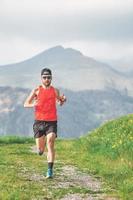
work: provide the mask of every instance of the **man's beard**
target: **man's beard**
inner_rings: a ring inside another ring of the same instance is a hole
[[[46,86],[44,87],[49,87],[51,84],[51,82],[43,84]]]

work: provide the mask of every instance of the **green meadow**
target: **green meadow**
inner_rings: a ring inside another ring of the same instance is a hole
[[[67,194],[71,193],[72,194],[76,193],[87,194],[92,192],[89,188],[77,187],[73,186],[66,188],[58,187],[61,177],[66,175],[61,174],[61,168],[65,166],[74,166],[82,172],[93,176],[102,182],[102,186],[103,188],[101,193],[106,193],[106,196],[111,196],[117,199],[127,200],[131,200],[133,196],[133,115],[129,115],[107,122],[100,127],[85,135],[77,139],[65,140],[61,139],[57,139],[56,144],[56,160],[54,168],[55,178],[58,173],[58,179],[46,180],[45,177],[47,167],[46,156],[39,156],[30,149],[36,144],[32,138],[6,137],[0,137],[0,200],[33,200],[52,199],[50,200],[60,199]],[[107,200],[108,198],[100,198]]]

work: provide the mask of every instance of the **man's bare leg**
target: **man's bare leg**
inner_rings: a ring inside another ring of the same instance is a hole
[[[36,138],[36,144],[39,155],[42,155],[45,149],[45,143],[46,145],[45,136],[40,136],[42,137]]]
[[[52,177],[53,173],[52,171],[55,158],[55,152],[54,145],[56,136],[55,133],[52,132],[48,134],[47,137],[47,143],[48,155],[47,153],[48,168],[47,177],[50,178]]]

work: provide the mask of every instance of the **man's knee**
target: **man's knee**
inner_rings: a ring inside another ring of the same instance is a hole
[[[54,146],[54,139],[53,138],[49,138],[47,141],[47,145],[50,146]]]
[[[47,134],[47,140],[50,141],[55,141],[56,136],[54,132],[50,132],[52,133]]]
[[[55,133],[49,133],[47,136],[47,145],[49,146],[53,146],[54,144],[55,138],[55,136],[56,138]]]

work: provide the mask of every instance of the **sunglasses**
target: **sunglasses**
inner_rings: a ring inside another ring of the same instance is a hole
[[[42,77],[45,81],[46,79],[50,80],[52,78],[51,75],[47,75],[49,76],[42,76]]]

